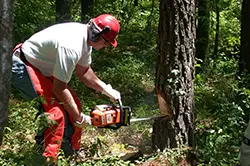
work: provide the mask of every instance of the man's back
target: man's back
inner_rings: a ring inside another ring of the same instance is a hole
[[[57,24],[47,28],[35,34],[25,41],[22,47],[22,51],[24,52],[26,58],[30,63],[36,67],[46,76],[54,76],[62,81],[68,82],[76,65],[80,61],[81,66],[87,66],[91,63],[89,58],[91,53],[91,48],[87,44],[88,34],[87,29],[87,25],[78,23],[64,23],[60,24]]]

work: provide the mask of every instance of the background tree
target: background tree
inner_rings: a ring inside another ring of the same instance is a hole
[[[239,72],[243,77],[244,72],[250,73],[250,56],[249,58],[250,52],[250,35],[249,31],[250,27],[250,4],[249,0],[243,0],[242,3],[242,14],[241,31],[241,46],[240,51]],[[249,85],[249,82],[248,83]]]
[[[240,49],[238,65],[239,63],[239,69],[237,74],[239,83],[239,86],[245,90],[250,88],[250,64],[250,60],[249,56],[250,52],[250,38],[249,31],[250,25],[249,20],[250,22],[250,15],[249,17],[250,11],[250,5],[248,0],[243,0],[242,3],[242,12],[241,21],[242,19],[241,26],[241,44]],[[244,118],[247,123],[249,120],[250,110],[248,106],[249,105],[241,104],[241,106],[244,110],[245,116]],[[249,97],[248,96],[248,95],[244,93],[240,93],[239,95],[239,99],[245,101],[245,98]]]
[[[215,61],[218,57],[218,52],[219,42],[220,26],[220,11],[219,4],[220,0],[216,0],[215,2],[215,6],[216,20],[216,29],[215,33],[214,46],[213,59],[215,59]]]
[[[91,18],[87,15],[91,13],[90,11],[92,3],[93,5],[93,0],[81,0],[81,21],[85,23]]]
[[[138,0],[134,0],[134,7],[138,6]]]
[[[195,147],[194,130],[195,132],[194,115],[194,83],[193,85],[194,74],[195,38],[196,31],[195,28],[195,0],[183,1],[174,0],[170,1],[160,0],[160,14],[158,47],[159,51],[157,58],[156,75],[156,92],[157,94],[159,107],[161,112],[169,115],[169,118],[162,119],[154,122],[153,141],[155,147],[160,149],[180,147],[184,145]]]
[[[69,1],[70,0],[56,0],[56,21],[59,22],[66,22],[71,20],[70,10]]]
[[[198,73],[203,66],[204,65],[202,65],[207,57],[208,57],[209,49],[209,38],[210,20],[210,9],[209,4],[210,4],[208,0],[198,0],[198,23],[196,33],[196,58],[197,58],[202,62],[198,62],[201,64],[201,68],[198,68]]]
[[[14,3],[14,24],[13,33],[14,31],[13,38],[13,44],[15,45],[21,42],[23,42],[36,32],[45,28],[55,23],[56,19],[56,9],[55,1],[46,1],[40,2],[32,0],[25,0],[27,1],[19,0],[15,0]]]
[[[11,58],[12,38],[13,14],[13,0],[1,0],[0,3],[0,14],[1,12],[0,21],[0,55],[1,57],[0,62],[1,66],[0,75],[0,95],[1,93],[0,102],[0,112],[1,116],[0,117],[0,145],[2,145],[2,142],[4,127],[7,120],[8,112],[9,91],[10,89],[11,68]]]

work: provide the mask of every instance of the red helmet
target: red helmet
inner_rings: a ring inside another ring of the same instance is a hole
[[[120,29],[120,25],[117,19],[113,16],[109,14],[102,14],[93,19],[94,26],[100,31],[98,32],[107,31],[102,34],[102,35],[105,39],[109,41],[112,46],[115,47],[117,46],[117,42],[116,39],[115,39],[118,34]],[[106,30],[107,29],[109,30]]]

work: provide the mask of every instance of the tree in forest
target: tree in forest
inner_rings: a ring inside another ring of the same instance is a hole
[[[195,130],[194,117],[194,87],[193,83],[194,75],[195,38],[196,37],[195,18],[195,0],[190,0],[186,1],[182,0],[168,0],[170,1],[160,0],[160,16],[158,34],[159,32],[158,47],[159,52],[158,52],[156,68],[156,93],[157,95],[160,112],[169,116],[154,122],[152,139],[154,147],[163,151],[166,148],[179,148],[183,146],[195,147],[195,141],[194,134]]]
[[[239,70],[239,74],[242,75],[244,74],[244,72],[250,73],[250,56],[249,58],[250,50],[250,35],[249,31],[250,27],[250,3],[247,1],[249,0],[243,0],[242,5],[242,14],[241,31],[241,44],[240,53]]]
[[[214,2],[216,2],[215,5],[216,21],[216,28],[215,33],[216,31],[214,42],[214,49],[213,56],[215,60],[218,58],[218,50],[219,44],[220,28],[220,13],[219,2],[221,1],[217,0]]]
[[[138,0],[134,0],[134,7],[138,6]]]
[[[197,57],[200,61],[201,59],[201,68],[208,54],[209,35],[210,23],[210,11],[209,4],[210,4],[208,0],[198,0],[198,25],[196,31],[196,59]]]
[[[56,0],[56,21],[59,22],[66,22],[71,20],[70,10],[69,1],[70,0]]]
[[[93,0],[81,0],[81,20],[83,23],[87,23],[85,22],[89,20],[89,18],[87,16],[87,15],[90,11],[90,7],[93,3]]]
[[[2,143],[3,135],[4,131],[4,127],[7,120],[8,112],[8,106],[10,85],[11,71],[11,58],[12,38],[13,17],[13,0],[0,0],[0,14],[1,12],[0,21],[0,55],[1,57],[0,62],[1,66],[0,77],[0,107],[0,146]]]

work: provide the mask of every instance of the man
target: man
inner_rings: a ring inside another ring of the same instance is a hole
[[[247,127],[247,129],[245,131],[243,138],[243,139],[240,150],[240,162],[241,166],[250,166],[250,120]]]
[[[111,44],[115,48],[117,45],[116,37],[120,29],[119,21],[113,16],[109,14],[102,14],[91,20],[88,24],[72,23],[64,23],[51,26],[33,35],[21,45],[17,46],[14,50],[12,73],[12,81],[14,86],[18,88],[27,99],[32,99],[38,96],[41,99],[43,108],[49,119],[57,123],[50,123],[49,126],[42,135],[44,138],[44,144],[45,148],[43,154],[48,161],[52,158],[56,160],[61,145],[66,143],[66,148],[62,147],[65,153],[71,154],[71,152],[79,150],[80,146],[81,132],[84,127],[91,124],[91,118],[83,114],[81,108],[81,104],[68,85],[74,70],[79,79],[87,86],[98,91],[114,100],[120,99],[120,93],[99,79],[91,68],[91,54],[92,48],[98,50]],[[66,137],[66,141],[62,139]]]

